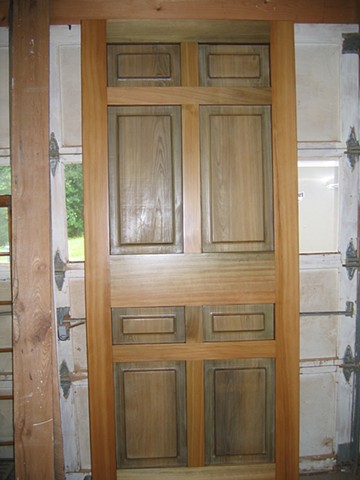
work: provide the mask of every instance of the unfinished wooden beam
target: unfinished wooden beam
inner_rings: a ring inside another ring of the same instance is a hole
[[[285,20],[297,23],[360,23],[360,8],[357,0],[264,0],[257,2],[250,0],[244,0],[240,2],[236,0],[182,0],[85,0],[80,1],[68,0],[51,0],[51,24],[77,24],[83,19],[219,19],[268,20]],[[9,0],[0,0],[0,25],[7,25],[9,21]]]
[[[14,384],[15,462],[16,478],[36,478],[46,480],[55,478],[54,463],[55,458],[54,447],[53,350],[52,289],[50,234],[49,143],[48,139],[49,121],[49,0],[26,1],[18,0],[13,2],[13,7],[10,40],[11,118],[12,186],[12,235],[13,315],[14,319],[13,338]]]

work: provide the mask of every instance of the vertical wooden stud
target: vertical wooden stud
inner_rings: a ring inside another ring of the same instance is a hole
[[[272,107],[273,123],[274,202],[275,244],[276,278],[276,340],[277,346],[276,369],[276,479],[298,479],[299,463],[299,282],[298,249],[297,150],[296,127],[295,61],[294,56],[294,31],[292,22],[271,22],[271,72],[273,99]]]
[[[11,140],[12,162],[12,261],[13,283],[13,310],[14,326],[13,331],[15,458],[16,478],[37,478],[52,480],[55,474],[54,467],[55,456],[54,446],[53,347],[52,289],[50,231],[49,143],[48,139],[49,121],[49,0],[40,0],[33,2],[21,0],[12,3],[12,18],[10,27],[11,81]]]
[[[82,22],[82,104],[83,148],[84,202],[85,242],[85,287],[87,318],[89,383],[90,421],[92,472],[93,480],[114,480],[116,473],[114,402],[113,378],[109,272],[108,184],[107,116],[106,65],[106,21],[89,20]]]

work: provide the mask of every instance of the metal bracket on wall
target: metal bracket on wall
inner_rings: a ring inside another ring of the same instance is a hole
[[[57,310],[57,322],[58,340],[63,341],[70,340],[70,329],[85,324],[85,318],[72,318],[70,315],[70,307],[58,307]]]
[[[345,263],[344,265],[347,271],[348,277],[351,281],[354,276],[356,269],[360,267],[360,258],[358,257],[358,253],[356,249],[355,248],[353,240],[350,240],[348,247],[346,251],[346,258]]]
[[[346,380],[348,382],[350,381],[351,375],[355,370],[359,371],[360,370],[360,366],[359,362],[356,362],[353,353],[352,349],[350,345],[349,344],[346,348],[343,359],[343,364],[339,366],[343,369],[343,373]]]
[[[347,149],[344,153],[347,155],[351,168],[354,169],[356,163],[359,159],[360,151],[360,145],[358,140],[357,139],[354,127],[351,127],[349,137],[346,143]]]
[[[346,301],[346,309],[342,311],[316,311],[300,312],[300,316],[340,316],[353,317],[354,313],[354,303],[350,301]]]

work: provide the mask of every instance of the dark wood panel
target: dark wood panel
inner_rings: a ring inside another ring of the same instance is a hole
[[[264,305],[215,305],[203,307],[204,337],[205,341],[226,341],[260,339],[270,339],[274,338],[274,309],[273,305]]]
[[[185,342],[185,330],[184,307],[149,307],[147,308],[120,308],[112,310],[113,344],[162,343]]]
[[[180,45],[108,45],[108,86],[173,86],[180,85]]]
[[[274,361],[270,359],[254,359],[250,360],[205,361],[206,445],[206,460],[207,464],[236,463],[269,462],[274,461]]]
[[[200,79],[200,85],[205,86],[249,86],[266,87],[270,86],[269,75],[269,47],[264,45],[259,46],[251,45],[206,45],[199,45]]]
[[[117,462],[118,468],[135,467],[151,467],[185,465],[187,461],[186,436],[186,419],[185,366],[184,362],[161,362],[157,363],[116,364],[114,368],[115,376],[115,393],[117,444]]]
[[[272,174],[270,109],[266,107],[209,106],[200,108],[201,124],[202,203],[203,237],[203,251],[212,252],[258,251],[269,250],[273,248]]]
[[[181,121],[179,107],[119,107],[109,109],[109,159],[111,250],[112,254],[139,253],[177,253],[182,251],[182,192],[181,169]]]

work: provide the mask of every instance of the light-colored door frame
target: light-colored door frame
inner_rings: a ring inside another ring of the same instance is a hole
[[[115,480],[116,476],[115,435],[113,384],[113,352],[111,335],[109,234],[108,217],[107,114],[108,94],[106,78],[106,22],[102,20],[87,20],[82,23],[82,61],[83,149],[86,280],[86,298],[89,376],[90,424],[93,479]],[[276,282],[274,291],[276,319],[276,335],[271,348],[276,362],[276,479],[296,479],[298,474],[299,428],[299,318],[297,180],[296,111],[295,92],[294,32],[292,22],[271,22],[272,125],[274,197],[275,261],[274,270]]]

